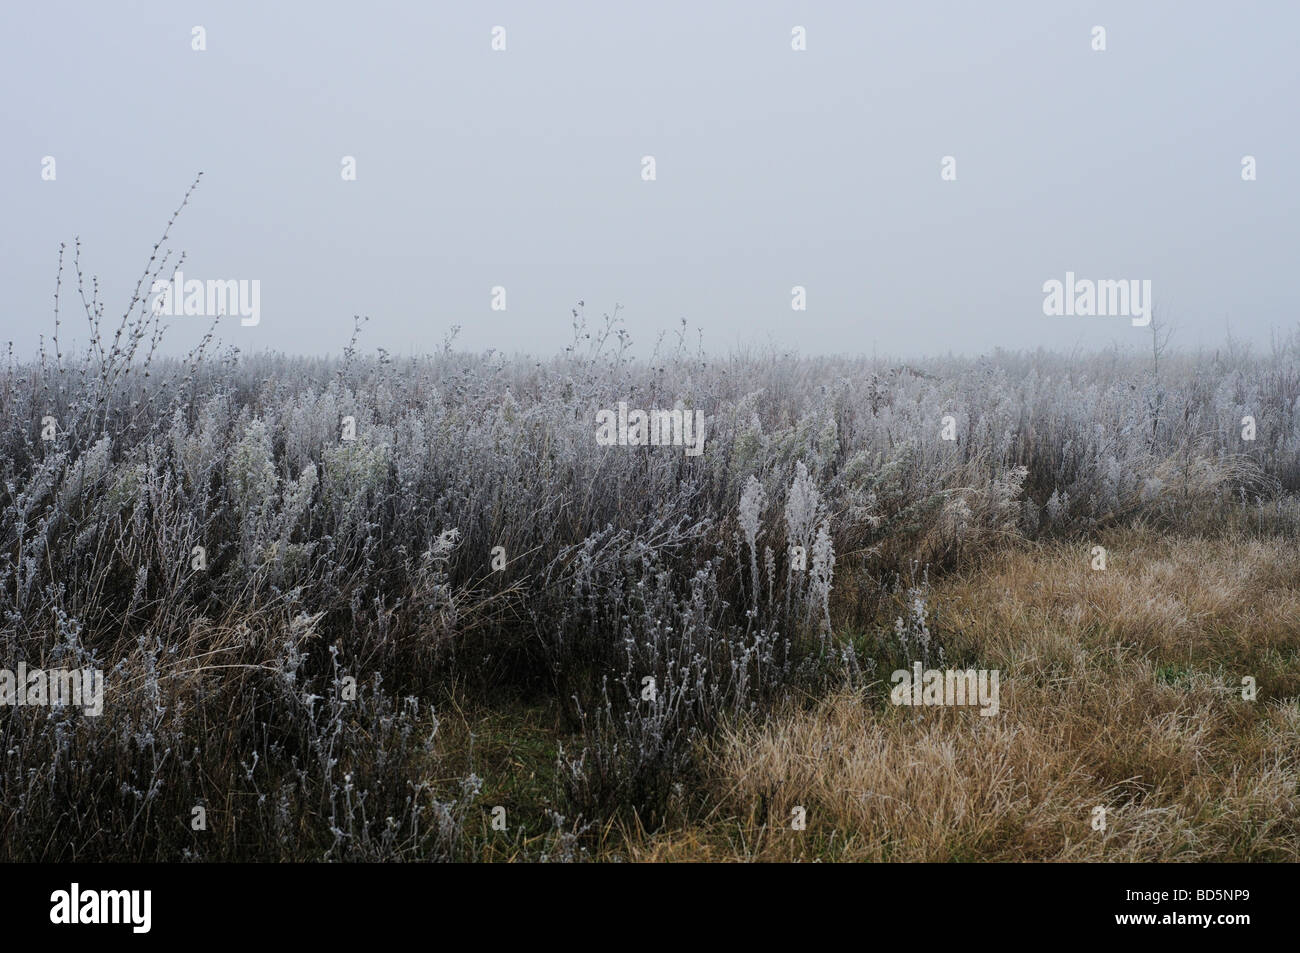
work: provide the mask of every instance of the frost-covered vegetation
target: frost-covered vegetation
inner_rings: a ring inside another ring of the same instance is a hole
[[[157,325],[143,309],[129,310],[116,337],[98,331],[102,308],[88,298],[94,341],[84,352],[8,361],[0,378],[0,583],[4,666],[98,666],[108,673],[103,717],[63,708],[0,711],[0,853],[6,859],[434,859],[478,856],[489,837],[480,778],[444,764],[441,699],[508,694],[551,700],[557,713],[554,789],[547,803],[513,808],[547,818],[554,835],[525,844],[521,856],[570,856],[587,832],[617,819],[653,830],[697,772],[700,741],[776,705],[877,677],[912,641],[933,652],[922,580],[1020,538],[1078,540],[1135,519],[1156,527],[1238,518],[1294,539],[1300,486],[1300,338],[1259,356],[1238,348],[1150,359],[1108,352],[1080,358],[1021,353],[911,363],[750,353],[712,360],[680,343],[633,361],[617,319],[591,329],[575,309],[573,347],[550,361],[445,351],[416,360],[362,355],[356,337],[337,360],[239,354],[208,343],[184,359],[152,357]],[[704,410],[706,452],[694,458],[673,447],[598,447],[594,413],[617,404]],[[889,601],[902,600],[907,625],[873,627]],[[194,807],[205,807],[208,830],[192,829]],[[1243,417],[1257,421],[1256,440],[1243,440]]]

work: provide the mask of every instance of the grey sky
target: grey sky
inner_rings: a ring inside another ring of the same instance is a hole
[[[436,350],[450,326],[461,324],[460,346],[553,354],[570,338],[569,307],[584,298],[589,318],[620,303],[639,352],[686,317],[711,351],[768,342],[810,353],[919,353],[1145,342],[1147,332],[1118,317],[1044,317],[1042,283],[1065,277],[1151,279],[1158,308],[1178,321],[1177,346],[1219,345],[1226,330],[1257,343],[1296,326],[1300,82],[1295,50],[1300,8],[1295,2],[683,3],[6,3],[0,18],[0,283],[0,337],[29,357],[50,327],[57,244],[81,234],[86,267],[103,280],[111,313],[125,301],[163,224],[197,171],[205,175],[170,244],[187,252],[186,277],[260,279],[261,324],[222,321],[221,338],[246,350],[335,353],[346,344],[354,312],[372,317],[362,343],[401,352]],[[172,351],[192,343],[207,319],[171,318]],[[68,304],[65,336],[84,338],[82,318]],[[1257,157],[1258,181],[1242,182],[1241,156]],[[790,310],[793,285],[807,287],[807,312]],[[957,182],[940,181],[942,156],[956,157]],[[490,310],[491,287],[506,287],[508,311]],[[657,181],[641,180],[641,156],[656,157]],[[356,156],[357,181],[341,180],[342,156]],[[1092,26],[1106,27],[1107,51],[1091,50]],[[793,26],[807,28],[807,51],[791,50]],[[493,26],[505,26],[507,50],[490,50]],[[205,27],[207,51],[191,50],[192,26]],[[41,181],[41,161],[55,156],[57,180]]]

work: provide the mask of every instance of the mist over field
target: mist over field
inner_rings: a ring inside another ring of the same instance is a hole
[[[815,354],[979,354],[994,348],[1143,348],[1142,336],[1117,319],[1045,318],[1042,285],[1053,278],[1146,279],[1178,329],[1178,347],[1214,349],[1230,333],[1259,347],[1294,326],[1300,132],[1289,118],[1299,98],[1292,51],[1300,10],[1280,2],[904,3],[667,2],[644,7],[597,3],[367,4],[175,3],[147,0],[125,6],[69,2],[10,5],[0,37],[0,102],[6,145],[0,152],[0,278],[7,292],[0,336],[30,356],[49,324],[53,250],[78,234],[111,302],[124,302],[160,224],[198,170],[206,181],[172,237],[192,279],[260,279],[263,318],[255,328],[224,321],[221,335],[242,350],[336,355],[349,338],[354,313],[372,316],[365,343],[399,355],[429,353],[456,324],[462,348],[551,355],[569,343],[568,309],[579,299],[601,313],[621,304],[638,357],[687,319],[713,354],[751,343]],[[178,355],[202,338],[207,321],[173,319],[165,348]],[[807,310],[791,311],[793,287],[806,288]],[[495,287],[507,290],[506,310],[493,310]],[[643,179],[643,156],[655,158],[655,180]],[[1242,180],[1245,156],[1256,161],[1255,179]]]
[[[472,6],[52,5],[9,10],[0,45],[4,108],[0,451],[0,861],[1300,861],[1300,327],[1289,277],[1297,253],[1295,10],[1279,5],[763,4]]]

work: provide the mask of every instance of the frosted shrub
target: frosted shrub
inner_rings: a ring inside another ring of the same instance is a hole
[[[1069,504],[1069,493],[1054,489],[1044,508],[1044,513],[1049,523],[1056,524],[1063,523],[1068,518]]]
[[[345,534],[364,533],[368,518],[373,513],[380,489],[388,477],[389,457],[388,444],[372,444],[369,437],[360,437],[355,441],[332,444],[324,450],[322,464],[323,476],[322,480],[323,500],[326,509],[337,522],[339,532]]]
[[[788,492],[785,508],[785,518],[788,540],[792,543],[811,543],[814,529],[820,519],[823,509],[820,495],[803,462],[796,464],[796,472]]]
[[[198,427],[192,430],[187,422],[185,410],[178,405],[174,411],[168,439],[172,449],[172,457],[184,480],[184,486],[188,492],[199,494],[209,484],[212,473],[222,466],[231,414],[229,404],[223,395],[215,395],[206,400],[198,414]]]
[[[242,556],[248,565],[254,562],[256,553],[266,536],[272,508],[278,494],[279,480],[272,458],[270,434],[264,422],[255,419],[245,428],[243,436],[234,447],[227,461],[226,474],[234,508],[240,523]]]
[[[786,534],[787,575],[786,580],[786,609],[803,604],[809,599],[811,580],[807,581],[807,561],[814,546],[818,524],[822,521],[824,510],[820,494],[804,463],[800,460],[795,466],[795,475],[788,490],[784,511]],[[793,556],[796,546],[803,554],[804,568],[796,568]]]
[[[931,631],[928,605],[930,588],[927,572],[923,572],[921,580],[906,590],[906,612],[896,618],[894,630],[900,652],[898,659],[902,667],[909,668],[919,660],[925,668],[944,667],[946,651],[942,643]]]
[[[739,503],[739,522],[748,550],[751,573],[752,605],[753,611],[757,614],[760,584],[758,570],[758,547],[757,540],[761,530],[761,517],[765,502],[765,496],[761,483],[751,474],[746,483]]]
[[[830,523],[825,519],[819,527],[812,549],[812,558],[808,589],[809,595],[809,607],[812,612],[820,608],[819,626],[824,634],[829,635],[831,631],[830,596],[834,573],[835,555],[830,533]]]
[[[322,461],[326,447],[332,447],[339,442],[339,422],[344,415],[333,387],[322,393],[307,391],[296,396],[282,418],[286,462],[290,468],[300,469],[311,463]]]

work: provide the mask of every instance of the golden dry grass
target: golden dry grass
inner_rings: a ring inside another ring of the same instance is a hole
[[[981,667],[1001,671],[1001,714],[982,718],[976,708],[905,708],[888,704],[888,671],[864,689],[844,692],[762,724],[742,725],[715,739],[706,757],[711,802],[704,819],[633,844],[630,855],[645,860],[1082,860],[1095,861],[1300,860],[1300,551],[1286,540],[1164,537],[1138,529],[1111,533],[1098,540],[1109,552],[1106,572],[1090,569],[1089,543],[1005,551],[935,586],[951,644]],[[1256,701],[1243,700],[1240,679],[1250,674],[1259,685]],[[800,805],[807,811],[807,830],[791,831],[791,810]],[[1092,829],[1093,810],[1106,807],[1105,832]]]

